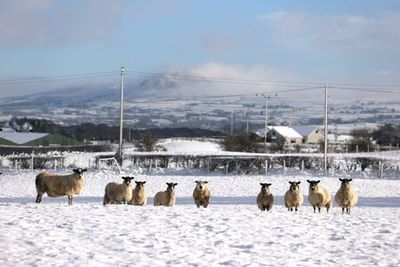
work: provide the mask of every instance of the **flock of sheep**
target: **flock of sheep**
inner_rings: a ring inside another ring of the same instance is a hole
[[[49,197],[68,196],[68,204],[72,205],[73,196],[80,193],[84,187],[83,174],[88,170],[80,168],[73,169],[73,174],[67,175],[60,175],[44,172],[38,174],[35,181],[36,185],[37,193],[36,203],[40,203],[43,195],[45,192]],[[130,183],[135,177],[121,177],[124,181],[120,184],[113,182],[106,184],[103,202],[104,205],[111,204],[122,204],[138,205],[142,206],[147,204],[147,196],[144,185],[146,181],[135,181],[136,185],[133,189]],[[306,180],[309,184],[309,194],[308,199],[315,212],[320,212],[322,208],[326,208],[328,212],[333,205],[330,192],[319,185],[320,181],[310,180]],[[350,183],[353,179],[340,179],[341,185],[335,196],[335,201],[338,206],[342,208],[342,213],[350,214],[350,209],[357,204],[358,199],[357,194],[352,188]],[[284,204],[289,211],[297,211],[303,203],[304,199],[299,186],[301,182],[289,181],[290,186],[288,191],[284,194]],[[195,181],[196,185],[193,192],[193,198],[197,207],[208,207],[211,197],[210,191],[207,185],[208,181]],[[178,183],[167,183],[167,190],[156,193],[154,200],[154,206],[173,206],[176,202],[176,193],[175,188]],[[270,188],[271,184],[267,183],[260,183],[261,190],[257,197],[257,205],[259,209],[269,211],[272,207],[274,203],[274,198]]]

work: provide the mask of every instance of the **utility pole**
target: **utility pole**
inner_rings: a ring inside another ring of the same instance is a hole
[[[231,125],[230,134],[233,135],[233,110],[231,113]]]
[[[328,86],[329,85],[325,84],[325,103],[324,122],[324,168],[325,174],[327,177],[328,173],[328,162],[327,158],[328,148]]]
[[[257,93],[256,96],[260,96],[264,97],[265,101],[265,122],[264,137],[264,141],[265,153],[267,150],[267,136],[268,118],[268,99],[272,98],[271,97],[271,95],[264,93]],[[277,94],[274,95],[277,96]]]
[[[249,134],[249,108],[247,108],[246,117],[246,133]]]
[[[124,96],[124,74],[125,70],[123,66],[122,65],[121,69],[120,92],[120,127],[119,146],[119,150],[118,152],[119,160],[122,166],[122,162],[123,146],[122,148],[123,142],[123,114]]]

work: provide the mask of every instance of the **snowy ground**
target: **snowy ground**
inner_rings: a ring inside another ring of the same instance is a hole
[[[283,206],[283,196],[288,187],[288,180],[299,180],[306,198],[306,179],[315,178],[308,174],[295,175],[271,174],[267,177],[257,176],[151,176],[139,175],[136,180],[146,180],[150,205],[143,207],[119,205],[103,207],[102,200],[104,186],[111,181],[120,181],[119,174],[108,172],[89,171],[85,177],[86,185],[82,194],[76,197],[74,205],[68,207],[66,198],[49,198],[45,195],[41,204],[34,204],[35,195],[34,178],[38,171],[17,171],[6,169],[0,177],[1,185],[0,194],[0,266],[204,266],[344,266],[400,266],[400,180],[354,179],[353,184],[360,196],[359,204],[350,216],[341,214],[341,210],[336,205],[330,213],[314,214],[307,201],[298,213],[289,213]],[[212,203],[208,209],[195,208],[191,195],[196,179],[208,179],[213,196]],[[177,182],[177,205],[173,207],[156,207],[152,205],[154,193],[164,189],[167,181]],[[275,205],[270,213],[257,210],[255,199],[259,191],[259,182],[272,182],[272,189],[275,196]],[[338,178],[321,178],[321,184],[334,194],[339,186]]]

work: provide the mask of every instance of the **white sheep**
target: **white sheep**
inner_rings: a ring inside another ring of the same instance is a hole
[[[207,208],[209,204],[211,196],[211,194],[207,185],[208,183],[208,181],[195,181],[196,185],[194,191],[193,190],[193,195],[194,201],[197,207],[204,206],[202,207]]]
[[[293,211],[293,207],[295,211],[298,211],[299,207],[303,204],[304,200],[303,195],[300,190],[299,184],[302,182],[298,181],[300,182],[289,181],[290,186],[288,191],[285,193],[284,198],[285,205],[288,209],[288,211]]]
[[[156,194],[154,198],[154,206],[161,206],[159,205],[166,206],[171,206],[175,205],[176,201],[176,196],[175,185],[176,187],[177,183],[166,183],[167,185],[168,186],[166,191],[161,191]]]
[[[130,205],[134,205],[143,206],[147,204],[147,194],[144,185],[147,182],[145,181],[135,181],[136,185],[134,189],[132,191],[132,197],[130,201],[128,201],[129,206]]]
[[[333,205],[331,196],[328,190],[327,190],[323,188],[318,185],[320,181],[321,180],[315,180],[317,181],[311,180],[306,180],[309,184],[309,194],[308,199],[310,204],[313,206],[314,212],[316,212],[316,208],[318,208],[319,213],[321,211],[321,207],[326,207],[327,211],[328,212],[330,211],[329,210],[332,206]]]
[[[342,214],[346,213],[350,215],[350,208],[356,205],[358,201],[358,197],[357,194],[351,186],[350,183],[353,179],[338,179],[341,181],[341,185],[335,196],[335,200],[336,204],[342,208]]]
[[[125,181],[121,184],[120,184],[113,182],[108,183],[105,188],[105,194],[103,200],[103,205],[110,204],[121,204],[121,203],[125,204],[132,199],[132,193],[131,180],[135,178],[133,177],[123,177],[121,178]]]
[[[272,207],[274,202],[274,198],[271,192],[270,188],[271,184],[269,183],[260,183],[261,187],[261,190],[257,197],[257,202],[258,208],[262,210],[263,211],[265,211],[265,208],[268,212]]]
[[[35,181],[37,193],[36,203],[41,203],[42,197],[45,192],[50,197],[68,196],[68,204],[72,206],[73,198],[74,194],[80,194],[84,186],[83,173],[87,171],[87,169],[78,168],[73,170],[73,174],[67,175],[60,175],[52,173],[44,172],[39,173],[36,177]]]

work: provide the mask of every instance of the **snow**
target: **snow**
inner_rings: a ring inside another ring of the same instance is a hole
[[[167,152],[172,153],[183,153],[192,154],[197,153],[195,154],[202,153],[214,153],[221,152],[222,150],[219,144],[216,143],[211,141],[190,140],[174,139],[166,139],[158,143],[167,149]]]
[[[25,132],[7,131],[1,132],[0,130],[0,138],[7,140],[16,144],[25,144],[25,143],[39,139],[49,135],[48,133],[41,133]]]
[[[266,177],[246,175],[240,176],[194,176],[138,175],[135,180],[145,180],[149,198],[149,205],[142,207],[119,205],[102,206],[102,199],[105,186],[109,181],[121,181],[119,174],[106,171],[89,170],[85,177],[86,184],[82,194],[74,198],[74,205],[68,207],[66,197],[50,198],[45,195],[41,204],[34,204],[35,194],[34,178],[39,171],[4,169],[0,178],[2,185],[0,192],[0,266],[214,266],[222,265],[233,266],[337,266],[341,265],[360,266],[400,266],[400,257],[396,256],[400,250],[400,180],[354,179],[353,186],[360,196],[359,203],[352,211],[351,215],[343,215],[336,205],[330,213],[314,214],[307,202],[306,179],[320,179],[322,185],[333,193],[339,188],[338,177],[316,177],[308,173],[270,174]],[[288,180],[302,181],[301,188],[305,196],[305,203],[298,213],[289,213],[283,205],[283,196],[288,187]],[[196,180],[207,179],[213,196],[209,209],[196,208],[191,196]],[[177,205],[172,207],[156,207],[152,205],[155,193],[166,188],[165,182],[177,182]],[[276,202],[271,212],[260,212],[254,201],[260,189],[259,182],[270,182]],[[69,160],[80,163],[81,155],[77,154]]]

